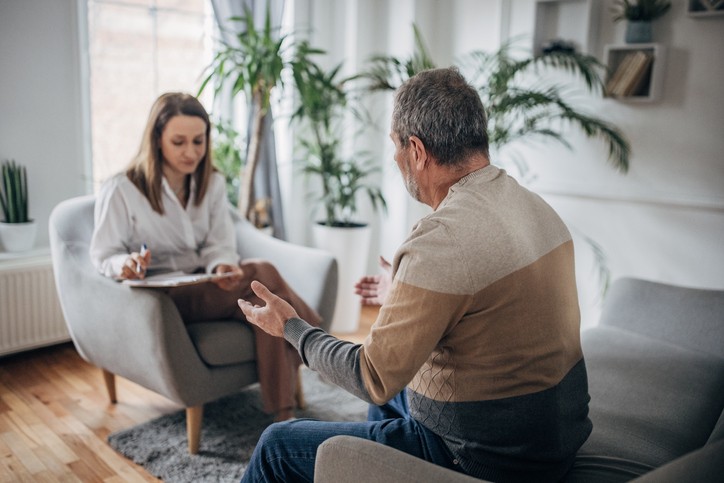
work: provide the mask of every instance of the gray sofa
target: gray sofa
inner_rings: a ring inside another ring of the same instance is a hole
[[[629,278],[615,281],[607,296],[599,325],[582,332],[582,344],[589,374],[590,416],[593,423],[593,432],[578,454],[574,466],[566,477],[565,482],[724,482],[724,291],[693,289]],[[318,450],[315,471],[315,482],[460,482],[480,481],[434,465],[370,441],[338,435],[323,443]]]

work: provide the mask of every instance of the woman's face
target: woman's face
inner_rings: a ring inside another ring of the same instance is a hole
[[[206,123],[201,117],[182,115],[178,115],[171,118],[167,123],[161,135],[160,142],[164,174],[168,177],[176,178],[194,173],[206,152]]]

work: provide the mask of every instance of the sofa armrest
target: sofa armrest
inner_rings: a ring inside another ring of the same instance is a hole
[[[478,483],[482,481],[420,459],[393,448],[365,439],[349,436],[335,436],[322,443],[318,448],[315,464],[314,483],[358,483],[362,481],[373,481],[377,483],[415,483],[423,481],[432,481],[458,483]]]
[[[632,278],[620,278],[613,284],[605,300],[601,317],[600,325],[616,327],[652,338],[724,358],[724,290],[710,290],[677,286]]]

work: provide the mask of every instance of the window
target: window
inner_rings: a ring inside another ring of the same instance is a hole
[[[214,19],[210,0],[88,0],[88,38],[90,83],[90,104],[93,183],[95,191],[104,180],[125,168],[137,151],[151,105],[161,93],[171,91],[182,91],[194,94],[198,91],[204,69],[212,60]],[[207,89],[200,99],[209,111],[211,105],[211,90]]]

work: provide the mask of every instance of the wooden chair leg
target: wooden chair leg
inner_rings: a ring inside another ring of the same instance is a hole
[[[102,369],[103,378],[109,398],[111,403],[115,404],[117,401],[116,394],[115,375],[112,373],[104,369]]]
[[[203,416],[203,405],[198,405],[200,406],[187,407],[186,411],[187,429],[188,447],[190,454],[197,454],[199,449],[201,428]]]
[[[302,384],[302,380],[301,365],[298,370],[295,393],[295,397],[297,408],[302,409],[306,409],[306,402],[304,396]]]

